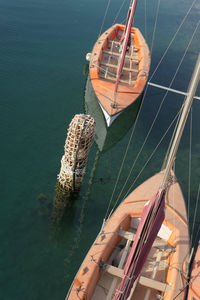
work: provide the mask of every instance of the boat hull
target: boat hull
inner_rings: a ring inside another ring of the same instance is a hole
[[[125,57],[124,67],[120,77],[117,93],[115,93],[115,85],[117,69],[120,57],[120,39],[125,28],[123,25],[115,24],[99,37],[93,49],[90,59],[90,64],[89,69],[91,82],[96,95],[104,111],[111,118],[115,116],[132,104],[141,94],[147,82],[150,64],[150,55],[148,47],[139,29],[135,28],[131,28],[131,45]]]
[[[113,277],[117,276],[120,277],[120,269],[112,267],[112,257],[113,253],[120,243],[122,239],[121,235],[119,234],[120,230],[125,231],[130,231],[132,220],[137,221],[141,216],[144,205],[156,194],[163,178],[163,172],[160,172],[142,184],[127,197],[118,208],[109,220],[99,235],[89,251],[72,285],[72,287],[66,299],[89,299],[102,300],[106,298],[113,281]],[[184,289],[187,278],[187,267],[185,263],[189,253],[189,239],[187,217],[184,200],[179,184],[175,181],[168,189],[166,194],[165,217],[163,224],[164,228],[162,234],[160,232],[160,237],[166,241],[166,247],[172,247],[173,250],[166,254],[165,260],[161,262],[160,266],[164,265],[165,267],[157,273],[158,278],[154,277],[154,287],[150,289],[150,299],[157,299],[158,294],[166,300],[172,299],[176,296],[176,299],[184,299]],[[147,264],[142,270],[141,276],[131,299],[144,299],[149,289],[149,285],[146,286],[142,280],[151,281],[151,277],[155,266],[151,267]],[[111,279],[107,276],[106,270],[107,266],[113,271],[113,275]],[[153,260],[148,255],[147,262]]]
[[[190,279],[188,295],[188,300],[197,299],[199,300],[200,298],[200,243],[199,245],[196,252],[192,268]]]
[[[94,138],[99,150],[104,152],[108,150],[116,144],[128,131],[134,123],[138,114],[139,110],[142,100],[143,94],[142,94],[126,109],[122,112],[120,114],[108,128],[108,126],[98,100],[92,86],[91,81],[89,76],[88,76],[85,89],[85,98],[84,107],[85,113],[90,115],[94,118],[96,123],[95,132],[95,138]]]

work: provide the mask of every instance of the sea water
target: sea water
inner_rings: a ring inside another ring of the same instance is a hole
[[[0,0],[0,35],[1,39],[0,56],[0,81],[1,89],[0,108],[1,156],[0,199],[1,203],[0,216],[0,299],[5,300],[16,299],[43,300],[64,299],[77,270],[100,228],[112,194],[126,147],[132,133],[132,129],[117,143],[105,153],[100,153],[94,143],[88,160],[85,177],[79,194],[69,203],[61,207],[53,205],[56,184],[68,126],[75,113],[84,113],[84,92],[86,77],[83,73],[86,64],[85,55],[91,51],[94,43],[100,33],[108,1],[92,0],[79,1],[65,0]],[[120,193],[118,202],[122,200],[126,193],[160,170],[165,155],[172,131],[171,129],[134,185],[135,179],[167,129],[180,108],[184,97],[170,94],[166,97],[159,116],[140,157],[135,164],[127,184],[123,189],[124,183],[154,119],[164,95],[163,91],[153,88],[149,88],[134,132],[123,168],[113,199],[112,208]],[[152,52],[151,74],[152,74],[191,4],[190,0],[161,1],[154,38],[154,29],[158,2],[140,0],[137,6],[135,25],[140,28],[146,39]],[[199,159],[200,147],[199,139],[200,135],[200,102],[196,100],[193,105],[192,122],[192,175],[190,191],[191,201],[188,206],[188,173],[190,140],[190,125],[188,121],[182,140],[176,162],[176,174],[183,190],[187,205],[190,209],[190,227],[192,223],[200,175]],[[200,18],[200,6],[198,0],[195,4],[161,64],[151,81],[165,86],[169,85],[192,34]],[[181,67],[172,87],[186,91],[200,47],[200,29],[198,28]],[[111,1],[102,30],[112,25],[122,2],[121,0]],[[116,22],[125,21],[127,4],[125,4]]]

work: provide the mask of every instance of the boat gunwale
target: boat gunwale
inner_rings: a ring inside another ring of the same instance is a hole
[[[120,112],[133,103],[141,94],[147,82],[150,65],[150,54],[148,46],[146,42],[139,29],[135,27],[131,27],[131,32],[134,33],[134,41],[135,42],[137,49],[139,45],[138,54],[139,59],[138,70],[139,70],[137,78],[135,84],[131,86],[126,86],[122,84],[119,84],[117,93],[118,97],[116,109],[112,107],[111,104],[113,102],[114,92],[115,83],[105,79],[100,78],[99,72],[100,62],[103,54],[103,50],[105,50],[108,44],[108,40],[112,39],[116,36],[119,29],[123,30],[126,26],[119,24],[115,24],[103,33],[98,39],[93,48],[90,61],[90,77],[94,91],[101,104],[110,116],[112,116]]]

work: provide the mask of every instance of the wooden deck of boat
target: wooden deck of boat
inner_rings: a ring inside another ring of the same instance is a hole
[[[149,255],[148,259],[143,268],[143,270],[140,276],[133,286],[130,295],[128,299],[158,299],[158,295],[161,296],[163,292],[170,290],[171,286],[165,283],[166,277],[166,270],[168,267],[167,261],[169,253],[174,251],[174,248],[168,245],[165,241],[160,238],[157,238]],[[134,238],[134,234],[133,231],[136,232],[135,228],[128,229],[132,231],[122,231],[118,233],[124,237],[120,242],[119,248],[122,250],[115,250],[112,254],[108,262],[108,265],[106,269],[102,274],[99,280],[94,293],[91,299],[96,300],[104,299],[109,300],[113,298],[115,294],[117,286],[118,286],[122,278],[123,274],[123,268],[126,262],[127,257],[130,251],[131,246],[131,242]]]
[[[116,80],[118,64],[119,64],[119,58],[121,54],[120,49],[120,40],[122,36],[123,32],[122,30],[119,30],[114,40],[108,40],[108,45],[106,50],[103,50],[103,55],[100,64],[100,70],[99,75],[101,79],[106,80],[113,82],[117,81]],[[133,86],[136,82],[137,77],[139,72],[139,63],[140,59],[138,55],[138,48],[134,43],[134,36],[133,38],[134,33],[131,33],[131,43],[130,47],[126,53],[126,55],[123,70],[120,77],[120,81],[119,81],[122,85]]]

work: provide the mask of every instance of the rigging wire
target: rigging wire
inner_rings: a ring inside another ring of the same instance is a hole
[[[138,116],[137,114],[136,120],[133,126],[129,140],[123,157],[118,174],[115,183],[112,194],[111,195],[107,209],[104,219],[107,219],[108,212],[109,212],[112,201],[113,200],[116,189],[121,175],[127,155],[130,145],[133,135],[135,131],[136,126],[138,118],[139,118],[140,112],[142,108],[144,99],[146,94],[146,89],[147,91],[148,85],[145,90],[144,96],[143,96],[140,108],[139,109]],[[110,217],[110,214],[109,215]]]
[[[98,37],[101,35],[103,26],[104,26],[105,21],[107,14],[110,4],[111,0],[108,0],[108,2],[105,13],[103,19],[100,30]]]
[[[173,193],[172,200],[172,204],[174,208],[175,206],[175,189],[172,189],[172,195]],[[174,213],[172,219],[172,220],[174,228],[178,228],[176,226],[176,217]],[[173,167],[173,171],[175,175],[176,173],[176,161],[174,161]],[[172,184],[175,184],[176,183],[176,179],[174,175],[172,178]],[[174,237],[176,241],[177,236],[177,232],[178,231],[174,230]],[[178,119],[180,119],[181,111],[182,113],[182,107],[179,113]],[[178,125],[178,122],[177,122],[175,127],[179,126]],[[176,130],[175,128],[174,133]]]
[[[196,238],[194,244],[193,243],[194,226],[194,225],[196,221],[197,211],[200,193],[200,183],[198,187],[197,199],[195,207],[195,210],[193,220],[194,218],[193,223],[191,235],[191,243],[194,247],[195,246],[198,236],[200,229],[200,224],[196,235]]]
[[[130,145],[133,135],[135,131],[136,126],[141,112],[143,106],[143,102],[145,98],[148,89],[148,85],[146,85],[142,99],[140,108],[139,109],[134,125],[128,142],[123,159],[119,170],[118,174],[113,191],[110,198],[107,210],[105,216],[105,220],[106,218],[111,205],[114,195],[117,185],[119,181],[119,179],[121,175],[122,170],[124,166],[124,165],[127,155]],[[154,28],[154,32],[155,30],[156,25],[155,25],[157,21],[155,21]],[[157,13],[159,9],[157,7]],[[158,5],[160,2],[160,0],[159,0]],[[153,42],[152,43],[153,45]]]
[[[145,39],[147,39],[147,5],[146,0],[145,0],[144,5],[144,20],[145,26],[144,24],[145,30],[144,28],[145,35]]]
[[[179,111],[174,118],[169,126],[165,132],[157,145],[154,149],[153,151],[146,162],[136,178],[135,179],[133,183],[129,189],[126,194],[123,198],[123,200],[127,196],[137,180],[138,179],[145,168],[155,153],[163,140],[168,132],[170,128],[171,128],[175,121],[178,117],[180,113],[180,111]],[[118,198],[113,207],[110,213],[108,219],[111,216],[119,200],[119,198]]]
[[[126,198],[133,187],[135,183],[138,179],[147,165],[148,164],[155,153],[163,140],[171,127],[180,114],[181,109],[180,111],[179,109],[179,111],[176,115],[167,129],[157,145],[156,146],[146,162],[143,166],[139,173],[130,187],[123,198],[123,199]]]
[[[154,28],[152,36],[152,40],[151,44],[150,53],[152,53],[153,46],[154,42],[156,29],[157,27],[157,23],[159,11],[160,5],[160,0],[158,0],[157,8],[156,13],[156,17],[154,25]]]
[[[117,14],[116,15],[112,24],[113,25],[114,25],[117,19],[118,18],[121,11],[126,1],[127,0],[124,0],[121,5],[119,9]]]
[[[189,9],[186,13],[182,21],[174,35],[169,44],[160,60],[151,76],[149,80],[150,82],[151,80],[155,74],[161,63],[166,55],[168,51],[175,39],[181,28],[190,12],[197,0],[194,0]]]
[[[190,228],[190,205],[191,189],[191,161],[192,145],[192,109],[191,107],[190,122],[190,132],[189,149],[189,162],[188,179],[188,218],[189,230]]]
[[[149,130],[140,150],[137,155],[134,162],[133,163],[128,175],[122,188],[117,198],[116,202],[117,204],[123,192],[130,177],[133,169],[144,147],[150,134],[155,123],[157,119],[163,104],[167,96],[169,91],[166,91],[165,95],[164,95],[162,100],[155,117]],[[193,40],[195,34],[199,26],[200,22],[200,21],[199,21],[195,29],[189,42],[181,59],[173,77],[169,85],[169,87],[171,87],[181,66],[189,48]],[[124,161],[126,159],[123,159],[123,163]],[[130,145],[130,142],[127,144]],[[138,117],[136,120],[137,121]],[[126,152],[125,155],[127,152],[126,150]],[[131,186],[133,186],[132,184]],[[121,168],[120,169],[121,171]],[[127,196],[127,193],[126,194]],[[124,197],[123,198],[124,200]]]
[[[142,108],[143,101],[146,95],[147,89],[149,87],[146,87],[144,93],[141,105],[137,116],[134,125],[133,129],[131,133],[129,141],[126,149],[125,152],[120,168],[112,194],[108,205],[108,209],[105,216],[106,217],[112,201],[114,196],[115,191],[122,171],[127,154],[133,134],[135,130],[136,125]],[[178,28],[169,45],[170,45],[165,52],[162,58],[152,75],[151,78],[152,79],[161,62],[168,50],[175,38],[184,22],[191,9],[196,1],[197,0],[195,0],[192,5],[187,12],[181,24]],[[168,96],[167,95],[167,93],[166,93],[164,97]],[[144,143],[146,143],[147,137]],[[198,23],[197,27],[198,27],[199,23]],[[197,28],[196,28],[195,33],[197,29]],[[164,102],[164,98],[163,101],[161,102]],[[151,129],[153,127],[152,125]],[[139,156],[138,154],[137,158]],[[153,47],[153,42],[152,45]],[[119,198],[121,195],[120,193],[120,195]],[[158,9],[157,10],[158,12]],[[154,27],[155,29],[155,26]],[[161,107],[160,108],[161,110]],[[143,149],[143,146],[142,147]],[[141,151],[140,152],[141,154]],[[125,184],[126,186],[126,183]],[[118,202],[118,199],[117,200]]]

